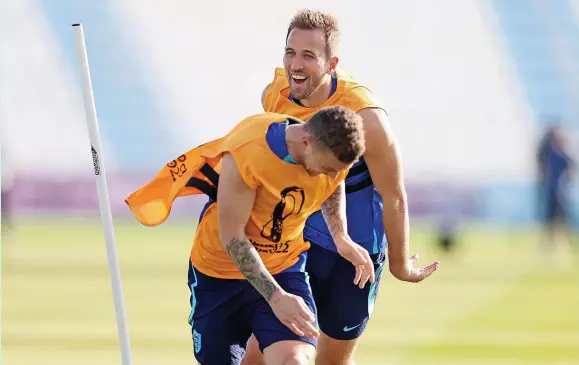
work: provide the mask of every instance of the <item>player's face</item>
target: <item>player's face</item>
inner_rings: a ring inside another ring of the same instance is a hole
[[[332,65],[334,63],[327,59],[326,52],[326,42],[324,33],[321,29],[307,30],[294,28],[290,33],[287,41],[284,58],[284,66],[292,94],[295,99],[307,99],[321,86],[324,81],[324,76],[331,74],[334,71]]]
[[[316,176],[322,174],[335,178],[341,172],[351,168],[352,164],[346,164],[338,160],[330,150],[312,143],[306,147],[304,157],[303,165],[310,176]]]

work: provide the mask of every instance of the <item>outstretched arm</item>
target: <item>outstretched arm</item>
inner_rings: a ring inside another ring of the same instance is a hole
[[[227,152],[223,158],[217,197],[218,204],[219,238],[227,253],[236,264],[241,272],[247,279],[266,300],[270,301],[275,293],[280,290],[279,285],[268,271],[257,251],[245,234],[245,228],[248,222],[254,204],[256,191],[249,187],[244,181],[232,155]]]
[[[376,108],[362,110],[359,113],[364,120],[366,148],[364,158],[368,167],[375,187],[383,199],[383,222],[388,240],[388,248],[389,268],[394,277],[403,281],[417,282],[423,280],[438,268],[439,263],[436,262],[422,269],[415,269],[412,264],[418,257],[417,255],[409,257],[409,222],[407,204],[407,198],[404,183],[401,158],[397,142],[389,123],[387,116],[384,110]]]
[[[345,187],[344,182],[341,182],[332,194],[321,206],[321,211],[326,222],[331,235],[334,240],[341,240],[348,236],[345,194]]]

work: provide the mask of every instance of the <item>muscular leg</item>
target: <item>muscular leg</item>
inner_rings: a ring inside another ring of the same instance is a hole
[[[246,352],[240,365],[266,365],[263,355],[260,350],[258,341],[253,334],[247,344]]]
[[[268,304],[263,299],[260,304],[252,309],[251,324],[254,339],[249,341],[242,364],[249,365],[263,364],[272,365],[308,365],[314,355],[317,339],[312,339],[304,336],[300,337],[279,321]],[[317,311],[308,282],[307,273],[301,272],[283,272],[273,276],[282,288],[287,292],[301,297],[316,317]],[[259,356],[262,351],[264,356]],[[313,325],[318,327],[317,322]]]
[[[351,340],[340,340],[334,339],[322,333],[318,340],[317,353],[315,361],[315,365],[355,365],[354,356],[354,352],[358,342],[358,338]]]
[[[281,341],[273,344],[264,349],[264,360],[267,365],[308,365],[313,358],[315,350],[315,348],[312,344],[303,342],[301,341],[289,340],[287,341]]]
[[[358,339],[348,340],[336,340],[322,333],[318,341],[318,353],[315,360],[315,365],[355,365],[354,358],[354,352],[358,342]],[[264,357],[259,349],[259,344],[253,335],[248,344],[246,353],[241,364],[242,365],[270,365],[266,363]]]
[[[318,308],[320,319],[324,324],[320,338],[319,337],[315,365],[355,365],[354,354],[360,336],[367,323],[371,310],[368,306],[369,295],[375,298],[380,277],[381,265],[376,265],[377,275],[377,282],[373,289],[369,287],[362,290],[356,287],[348,288],[349,276],[353,277],[354,271],[350,264],[334,253],[328,253],[323,249],[317,248],[310,253],[313,264],[309,266],[312,287]],[[270,365],[261,353],[257,339],[253,335],[248,342],[246,353],[240,365]],[[333,336],[337,337],[341,336],[347,339],[336,339],[323,332],[324,328],[328,329]],[[343,323],[339,321],[340,317],[345,319],[344,313],[349,313],[349,318]],[[319,272],[325,266],[329,268],[327,272]],[[352,327],[347,332],[345,327]],[[318,276],[322,276],[318,282]],[[352,336],[356,338],[346,338]]]

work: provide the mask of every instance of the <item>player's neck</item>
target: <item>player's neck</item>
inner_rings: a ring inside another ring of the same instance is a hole
[[[311,96],[305,99],[300,100],[300,103],[305,107],[312,108],[317,107],[325,102],[330,96],[332,89],[332,79],[331,75],[326,75],[325,80]]]
[[[301,138],[303,135],[303,125],[291,125],[286,128],[286,132],[285,137],[288,154],[293,160],[299,164],[303,164],[303,151],[300,145],[301,143]]]

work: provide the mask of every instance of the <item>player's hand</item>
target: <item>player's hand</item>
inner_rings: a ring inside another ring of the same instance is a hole
[[[440,264],[441,263],[437,261],[423,268],[414,268],[414,264],[419,258],[418,252],[408,260],[408,264],[405,272],[395,275],[397,279],[404,281],[411,282],[419,282],[425,279],[437,270]]]
[[[319,331],[314,327],[315,319],[314,315],[301,297],[288,293],[282,290],[279,290],[274,293],[269,303],[275,315],[282,323],[299,336],[306,336],[310,338],[317,338],[319,335]]]
[[[356,269],[356,272],[354,280],[354,285],[358,285],[360,289],[365,286],[367,282],[373,283],[375,279],[375,274],[373,262],[367,250],[349,239],[344,239],[342,240],[336,241],[336,246],[339,254],[354,265]]]

